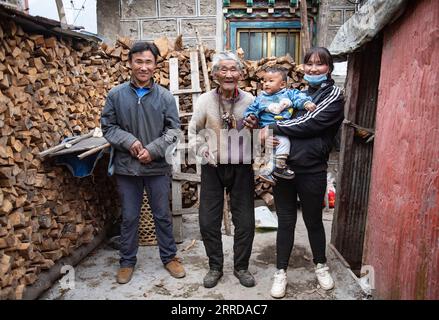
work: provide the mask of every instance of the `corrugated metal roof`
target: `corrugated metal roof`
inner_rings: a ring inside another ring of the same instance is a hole
[[[21,25],[24,30],[28,31],[45,33],[50,34],[94,42],[99,42],[103,39],[97,35],[86,34],[76,31],[83,28],[70,25],[63,25],[58,21],[38,16],[33,16],[0,3],[0,17],[13,20],[17,24]]]

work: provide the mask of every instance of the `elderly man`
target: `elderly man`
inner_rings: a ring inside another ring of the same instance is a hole
[[[180,278],[185,276],[185,270],[176,255],[177,248],[173,235],[171,217],[169,213],[169,199],[171,167],[166,161],[166,156],[176,143],[179,132],[180,123],[174,98],[169,91],[154,83],[153,76],[156,65],[158,50],[154,44],[146,42],[136,42],[129,52],[129,61],[131,65],[132,75],[131,81],[118,85],[109,92],[101,118],[101,123],[104,135],[113,147],[112,161],[119,194],[122,204],[122,214],[120,260],[120,268],[117,275],[117,282],[123,284],[130,281],[137,260],[139,220],[144,188],[147,192],[153,215],[161,260],[167,270],[173,277]]]
[[[200,96],[194,108],[194,113],[189,125],[189,144],[193,151],[204,159],[204,163],[201,169],[201,188],[199,214],[200,229],[207,256],[208,256],[210,269],[203,281],[204,287],[209,288],[216,286],[223,273],[223,253],[221,233],[221,225],[223,213],[224,189],[230,194],[232,219],[234,226],[234,274],[243,286],[250,287],[255,286],[255,281],[248,268],[254,236],[255,225],[254,212],[254,175],[251,163],[251,138],[250,131],[244,126],[243,119],[244,110],[253,102],[254,97],[238,88],[238,82],[242,76],[242,65],[238,58],[233,53],[223,52],[216,55],[213,60],[212,71],[213,78],[220,84],[218,88],[205,93]]]

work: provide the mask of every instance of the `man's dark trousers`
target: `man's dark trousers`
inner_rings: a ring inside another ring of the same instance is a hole
[[[169,208],[170,177],[166,175],[150,176],[138,176],[116,175],[117,186],[122,206],[121,244],[120,253],[120,267],[134,267],[137,261],[136,257],[138,249],[138,232],[140,216],[144,190],[146,189],[155,224],[155,227],[161,261],[165,264],[169,262],[176,254],[177,249],[173,235],[172,221]]]
[[[230,195],[230,206],[234,228],[234,266],[235,270],[247,270],[252,249],[255,229],[254,206],[254,173],[251,164],[221,164],[216,167],[208,165],[203,165],[201,171],[201,184],[199,217],[200,229],[207,255],[209,258],[209,265],[210,269],[222,271],[224,258],[222,245],[221,224],[223,215],[224,193],[224,187]]]

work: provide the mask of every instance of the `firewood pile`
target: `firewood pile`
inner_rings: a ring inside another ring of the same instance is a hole
[[[113,196],[115,188],[108,180],[106,169],[108,159],[99,163],[92,177],[80,179],[73,177],[66,169],[52,165],[52,161],[44,161],[36,156],[41,151],[58,144],[65,137],[86,132],[99,125],[99,118],[106,92],[111,88],[110,77],[105,75],[104,61],[99,58],[99,47],[86,43],[63,40],[38,34],[29,34],[12,22],[1,21],[0,29],[0,186],[0,299],[18,299],[22,297],[25,286],[34,283],[42,270],[47,270],[60,258],[66,256],[83,244],[91,242],[96,234],[103,230],[105,222],[117,206],[117,196]]]
[[[54,166],[52,161],[44,161],[37,157],[38,153],[60,143],[63,138],[86,133],[99,126],[99,119],[108,91],[116,85],[129,80],[128,50],[133,41],[121,37],[114,47],[52,36],[28,33],[11,21],[0,21],[0,28],[0,180],[0,299],[18,299],[22,297],[25,286],[34,283],[42,270],[47,270],[59,259],[69,254],[84,243],[89,243],[104,226],[104,221],[117,211],[118,205],[114,185],[106,173],[106,161],[100,161],[92,177],[76,179],[64,168]],[[190,74],[189,51],[182,49],[178,42],[172,44],[160,38],[156,43],[161,51],[155,81],[165,87],[169,87],[169,57],[179,58],[180,89],[191,88]],[[245,61],[245,77],[239,86],[255,95],[261,91],[260,79],[265,68],[276,64],[284,66],[289,70],[293,88],[301,86],[302,70],[288,57],[264,59],[256,62]],[[190,207],[198,201],[196,183],[188,182],[183,185],[183,207]],[[272,204],[271,187],[258,181],[254,195],[263,198],[268,204]],[[180,113],[192,113],[192,98],[189,94],[180,96]],[[214,50],[206,50],[205,54],[210,72]],[[186,135],[190,115],[182,117],[182,127]],[[195,166],[182,165],[182,172],[195,173]],[[202,90],[204,88],[203,77],[200,77]]]

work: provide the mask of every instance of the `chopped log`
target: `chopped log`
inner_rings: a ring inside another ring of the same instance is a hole
[[[265,193],[264,193],[260,196],[269,207],[274,205],[274,199],[273,195],[267,192]]]
[[[5,254],[1,254],[0,259],[0,278],[4,276],[6,274],[11,270],[12,263],[12,259],[11,256]]]
[[[170,42],[166,36],[164,36],[154,40],[154,44],[156,45],[159,50],[161,58],[162,57],[166,57],[169,51]]]

